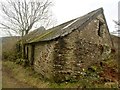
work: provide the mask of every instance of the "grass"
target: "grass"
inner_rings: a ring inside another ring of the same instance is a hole
[[[0,59],[0,90],[2,87],[2,61]]]
[[[31,70],[33,69],[29,68],[25,68],[19,65],[14,63],[15,62],[6,61],[2,63],[5,65],[3,66],[5,66],[11,70],[12,70],[12,73],[16,79],[22,82],[24,82],[31,86],[35,87],[42,88],[48,87],[48,82],[45,82],[40,80],[40,76],[38,74]]]
[[[13,63],[15,62],[6,61],[4,63],[3,61],[3,66],[7,67],[7,68],[11,69],[12,73],[15,77],[16,79],[22,81],[20,82],[24,82],[33,87],[38,88],[85,88],[83,87],[90,88],[116,88],[118,87],[118,83],[117,83],[113,81],[112,82],[110,81],[104,81],[103,78],[105,79],[107,77],[105,76],[100,77],[98,74],[99,73],[107,67],[102,68],[102,69],[97,65],[95,65],[91,66],[92,70],[93,68],[95,72],[90,71],[86,70],[84,71],[88,74],[85,74],[88,76],[81,76],[81,80],[80,80],[77,82],[72,81],[70,82],[58,83],[60,84],[52,82],[45,80],[42,79],[40,75],[32,70],[33,69],[29,67],[25,68],[22,66],[18,64]],[[116,67],[116,64],[112,62],[115,62],[111,60],[107,61],[109,62],[104,61],[105,65],[107,65],[112,68],[115,69],[116,69],[115,65]]]

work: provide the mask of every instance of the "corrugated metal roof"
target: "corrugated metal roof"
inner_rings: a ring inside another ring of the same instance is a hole
[[[98,9],[93,11],[81,17],[79,17],[75,19],[74,19],[62,24],[47,30],[43,30],[39,29],[38,28],[37,33],[33,33],[36,31],[33,31],[32,36],[29,34],[27,36],[26,43],[30,43],[42,41],[47,41],[60,37],[62,37],[69,34],[70,33],[80,27],[83,27],[88,23],[95,18],[101,13],[103,13],[103,9],[101,8]]]

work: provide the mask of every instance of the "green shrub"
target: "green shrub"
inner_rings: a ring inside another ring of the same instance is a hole
[[[19,64],[25,67],[25,66],[29,66],[28,61],[27,59],[17,58],[19,59],[16,59],[15,63],[18,64]]]
[[[13,51],[9,51],[7,52],[3,52],[2,55],[2,59],[5,60],[15,61],[17,57],[17,54]]]

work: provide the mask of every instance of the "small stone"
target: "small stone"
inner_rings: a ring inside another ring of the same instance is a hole
[[[59,54],[58,54],[59,57],[63,55]]]
[[[80,66],[82,64],[78,63],[77,66]]]
[[[85,71],[84,67],[82,70]]]

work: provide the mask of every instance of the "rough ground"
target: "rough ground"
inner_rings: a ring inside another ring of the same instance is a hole
[[[3,62],[2,75],[4,76],[2,77],[3,83],[2,81],[3,87],[1,88],[85,88],[83,87],[90,88],[118,88],[117,77],[118,74],[117,73],[115,70],[116,70],[116,64],[112,64],[114,63],[111,61],[110,61],[106,63],[103,62],[103,68],[101,73],[101,71],[98,67],[100,66],[98,65],[97,65],[93,67],[91,67],[90,72],[88,69],[87,72],[85,72],[87,76],[81,76],[81,80],[78,82],[66,82],[59,84],[46,81],[45,81],[42,79],[40,79],[40,76],[32,72],[31,71],[31,70],[26,68],[26,69],[19,65],[9,61],[6,62]],[[108,67],[109,65],[109,69]],[[98,73],[100,74],[97,74]]]
[[[10,69],[4,65],[3,64],[2,71],[2,88],[33,88],[31,86],[26,84],[26,83],[19,81],[16,79],[14,77]]]

